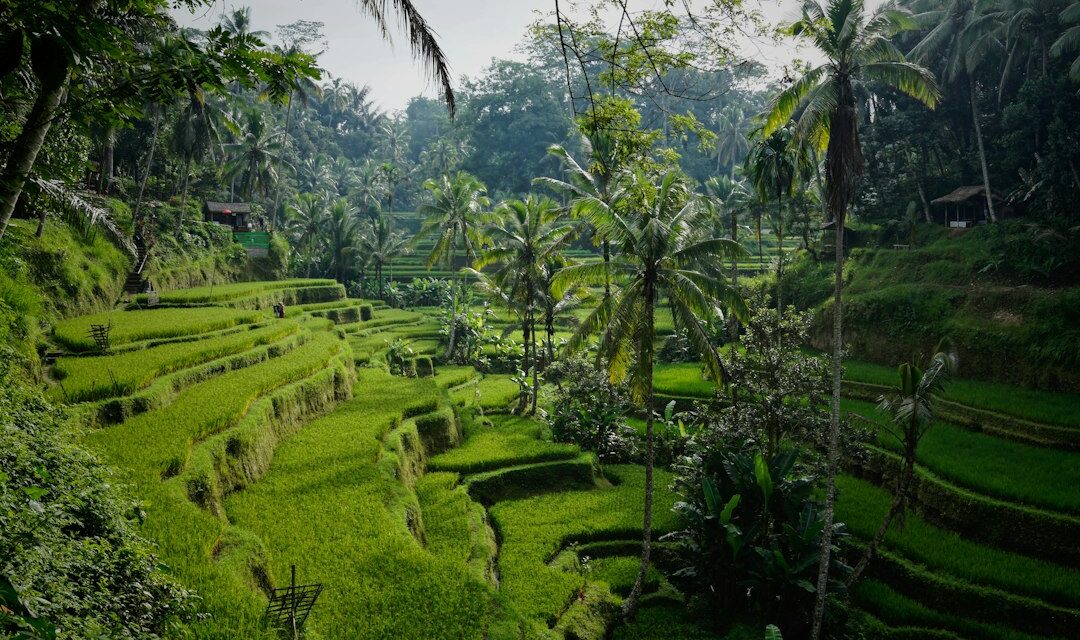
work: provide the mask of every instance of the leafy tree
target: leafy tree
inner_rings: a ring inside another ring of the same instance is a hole
[[[935,422],[937,400],[956,368],[957,358],[955,353],[947,349],[936,353],[931,357],[927,366],[923,369],[913,362],[902,363],[898,368],[899,380],[895,388],[879,399],[879,409],[889,417],[891,425],[878,425],[887,433],[898,441],[902,448],[900,468],[897,474],[893,500],[881,524],[849,577],[849,584],[855,582],[865,570],[892,523],[898,517],[902,518],[914,499],[912,492],[918,444]]]
[[[483,279],[502,292],[521,320],[523,346],[525,350],[524,372],[532,374],[531,412],[535,414],[539,386],[538,381],[539,359],[537,351],[536,325],[538,312],[545,294],[542,286],[546,281],[545,268],[574,237],[574,228],[563,217],[559,205],[549,198],[531,195],[523,200],[512,200],[504,203],[495,210],[492,224],[485,229],[486,239],[492,244],[491,248],[483,250],[475,265],[476,270],[492,264],[496,269]],[[479,277],[480,272],[470,268],[470,274]]]
[[[310,276],[313,260],[317,249],[325,239],[326,226],[328,221],[325,200],[321,196],[311,193],[304,193],[297,196],[294,204],[287,209],[286,229],[290,234],[293,247],[302,252],[306,252],[306,275]]]
[[[326,225],[327,248],[330,255],[330,263],[334,277],[338,282],[345,283],[354,270],[358,246],[361,236],[361,224],[356,215],[357,211],[345,198],[339,198],[330,204]]]
[[[973,0],[949,0],[943,4],[935,4],[928,10],[920,13],[915,17],[918,23],[932,28],[911,51],[910,57],[924,64],[940,60],[945,60],[941,75],[943,82],[950,87],[966,87],[971,108],[971,117],[976,140],[988,211],[991,221],[997,220],[993,202],[993,195],[978,103],[979,94],[976,73],[979,67],[985,63],[993,51],[1000,46],[997,34],[997,24],[982,11],[983,4]]]
[[[381,215],[371,221],[371,233],[360,239],[360,246],[362,251],[375,271],[379,296],[383,297],[385,293],[385,281],[383,277],[383,270],[386,265],[392,264],[393,260],[409,252],[409,241],[402,233],[394,231],[392,219],[389,215]]]
[[[583,348],[592,334],[600,333],[599,355],[606,364],[612,381],[628,379],[633,399],[643,405],[646,419],[645,498],[641,563],[635,585],[624,605],[624,614],[630,618],[636,610],[651,557],[654,447],[654,417],[653,368],[656,343],[655,310],[665,296],[678,326],[687,332],[691,344],[701,353],[710,376],[719,381],[724,379],[723,365],[715,348],[711,343],[705,324],[723,306],[742,316],[746,307],[730,283],[702,268],[710,262],[740,253],[742,248],[728,239],[693,239],[703,217],[703,209],[687,190],[684,179],[674,172],[662,175],[657,185],[640,173],[634,174],[629,187],[635,202],[628,216],[600,211],[590,214],[599,232],[612,239],[620,249],[611,262],[568,266],[555,276],[554,291],[556,297],[572,287],[598,285],[610,280],[618,285],[581,324],[566,346],[571,353]]]
[[[456,334],[460,277],[456,270],[456,259],[459,249],[463,251],[466,263],[472,263],[478,254],[480,217],[490,202],[486,194],[486,186],[475,177],[465,172],[460,172],[453,176],[444,175],[440,180],[428,179],[423,186],[429,193],[429,201],[419,207],[418,212],[426,218],[415,239],[419,240],[433,235],[437,236],[427,261],[428,269],[440,262],[453,272],[454,281],[451,313],[452,324],[448,342],[447,358],[454,351]],[[464,303],[467,315],[467,296]]]
[[[899,90],[931,107],[937,104],[939,93],[934,77],[925,69],[908,61],[890,40],[891,36],[913,25],[908,15],[888,7],[867,18],[862,0],[829,0],[824,4],[809,0],[803,6],[802,18],[790,27],[791,34],[810,40],[827,59],[826,63],[812,68],[776,97],[766,118],[763,135],[770,135],[788,122],[799,107],[803,107],[795,125],[795,134],[803,140],[826,147],[826,199],[835,227],[835,252],[833,318],[833,385],[832,414],[828,449],[829,469],[814,620],[811,636],[815,640],[820,637],[831,559],[836,467],[838,463],[842,366],[842,331],[843,245],[847,210],[853,198],[856,182],[864,170],[859,131],[859,116],[855,93],[856,84],[871,81]]]
[[[552,145],[547,152],[560,159],[568,178],[564,181],[546,177],[535,178],[534,183],[546,186],[570,198],[570,209],[572,214],[587,221],[608,219],[624,194],[620,181],[623,176],[624,161],[620,156],[615,139],[602,130],[584,138],[583,143],[587,157],[587,164],[583,165],[577,162],[564,146]],[[594,232],[594,237],[598,236],[602,249],[603,262],[607,265],[611,259],[611,240],[602,234]],[[611,285],[610,280],[604,280],[604,298],[610,296]]]

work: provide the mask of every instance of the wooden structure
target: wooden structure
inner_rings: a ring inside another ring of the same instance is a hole
[[[290,586],[274,589],[265,612],[264,617],[272,628],[277,629],[283,637],[293,640],[297,640],[301,637],[304,624],[323,589],[321,584],[296,585],[296,566],[292,564]]]
[[[204,203],[203,212],[205,222],[214,222],[229,227],[234,231],[244,232],[253,230],[251,215],[251,205],[247,203],[228,203],[208,201]]]
[[[934,220],[951,228],[967,228],[990,222],[984,186],[962,186],[952,192],[931,201],[934,208],[933,212]],[[995,210],[1004,213],[1003,201],[998,195],[992,194]]]

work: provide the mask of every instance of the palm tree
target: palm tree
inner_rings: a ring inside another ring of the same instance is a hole
[[[358,167],[354,175],[353,186],[350,197],[362,213],[371,216],[377,215],[382,210],[382,197],[386,190],[379,163],[369,158]]]
[[[258,192],[265,197],[278,178],[275,161],[280,158],[283,147],[280,137],[280,132],[273,131],[267,126],[263,112],[255,110],[247,111],[245,125],[240,139],[225,146],[233,156],[225,167],[226,175],[240,177],[240,192],[248,201]]]
[[[650,563],[652,528],[655,403],[653,385],[653,365],[656,339],[655,312],[660,300],[666,297],[677,326],[686,331],[691,344],[699,351],[712,378],[721,382],[726,376],[717,350],[710,341],[705,323],[723,306],[744,317],[745,306],[735,289],[722,277],[709,273],[709,263],[743,253],[740,246],[728,239],[693,240],[698,229],[705,224],[704,210],[686,188],[685,179],[673,172],[662,176],[657,186],[639,172],[629,178],[629,196],[635,202],[632,215],[599,209],[592,210],[592,222],[604,236],[612,239],[621,250],[608,262],[568,266],[555,275],[553,293],[558,297],[570,288],[601,284],[611,280],[619,284],[581,324],[566,346],[572,352],[584,348],[593,334],[600,333],[599,355],[606,363],[612,382],[628,379],[634,400],[643,404],[646,420],[645,487],[641,563],[635,585],[624,603],[624,616],[633,617]]]
[[[412,0],[360,0],[359,6],[362,11],[374,19],[383,37],[388,38],[389,32],[386,14],[392,8],[406,33],[414,57],[423,61],[427,74],[441,86],[443,98],[452,116],[455,112],[455,99],[449,65],[433,31],[418,10]]]
[[[1074,52],[1080,52],[1080,4],[1073,3],[1062,11],[1059,16],[1059,22],[1063,25],[1072,25],[1063,32],[1053,44],[1051,48],[1051,56],[1061,57]],[[1080,55],[1077,56],[1070,65],[1070,77],[1076,81],[1080,81]]]
[[[218,115],[212,102],[207,100],[200,87],[194,87],[185,104],[178,114],[170,141],[170,150],[182,160],[180,180],[180,215],[179,224],[182,229],[192,162],[197,162],[208,153],[212,155],[215,149],[220,146],[216,120]]]
[[[294,204],[287,209],[287,228],[294,246],[299,250],[305,250],[309,256],[314,255],[317,245],[325,236],[328,219],[325,198],[313,193],[304,193],[297,196]],[[307,275],[311,275],[309,261]]]
[[[567,181],[546,177],[535,178],[533,183],[544,185],[571,198],[571,212],[576,216],[588,219],[605,219],[616,206],[622,192],[619,185],[622,175],[621,163],[617,151],[615,139],[605,131],[595,131],[583,140],[589,164],[584,166],[577,162],[562,145],[552,145],[548,152],[560,159],[567,173]],[[605,265],[611,261],[610,240],[602,234],[593,234],[599,237]],[[610,295],[611,281],[604,281],[604,299]]]
[[[299,166],[297,172],[298,188],[301,193],[313,193],[318,194],[328,192],[335,188],[334,181],[330,171],[330,161],[327,155],[321,153],[315,156],[305,159]]]
[[[777,203],[776,216],[773,226],[778,240],[777,289],[777,312],[778,322],[782,309],[783,244],[783,199],[785,195],[791,195],[797,173],[802,163],[792,127],[789,125],[776,130],[768,136],[760,135],[760,128],[754,135],[756,141],[746,159],[746,167],[756,194],[763,203],[775,198]],[[758,232],[760,252],[760,227]]]
[[[426,263],[429,269],[440,262],[453,272],[452,318],[447,357],[451,356],[455,346],[458,306],[459,275],[456,271],[455,260],[459,248],[464,251],[466,262],[472,263],[477,256],[479,219],[483,211],[490,203],[483,183],[467,172],[461,171],[452,178],[444,174],[440,180],[430,179],[422,184],[429,193],[430,201],[423,204],[418,208],[419,213],[426,218],[413,241],[437,234],[437,238]],[[467,296],[464,304],[467,310]]]
[[[975,73],[993,50],[1002,48],[997,39],[998,25],[994,16],[982,13],[983,4],[975,0],[948,0],[944,4],[935,2],[930,9],[914,16],[918,23],[932,28],[910,52],[908,56],[926,66],[935,61],[944,60],[941,77],[946,84],[966,87],[968,95],[983,180],[988,213],[992,222],[996,220],[992,192],[978,104],[978,89]],[[917,2],[913,5],[920,8],[927,0]]]
[[[738,243],[739,223],[739,211],[748,207],[753,197],[741,179],[737,181],[724,176],[716,176],[705,182],[706,197],[704,203],[713,218],[713,237],[722,237],[725,224],[731,241]],[[730,262],[730,277],[733,288],[738,289],[738,257],[733,255]],[[729,325],[729,339],[736,340],[739,331],[737,318],[732,314]],[[720,219],[721,211],[726,212],[728,219],[724,221]]]
[[[938,396],[956,369],[957,357],[951,349],[937,351],[924,370],[911,361],[899,366],[899,386],[880,398],[879,409],[888,416],[893,427],[897,428],[898,432],[883,424],[881,428],[898,440],[902,447],[901,469],[896,479],[894,498],[880,526],[847,580],[849,585],[858,580],[885,536],[893,520],[907,510],[912,499],[911,490],[919,442],[935,422]]]
[[[252,30],[252,11],[250,7],[246,6],[238,8],[233,8],[231,12],[223,15],[219,24],[225,32],[235,36],[246,37],[251,37],[260,39],[269,37],[270,33],[260,30]]]
[[[392,264],[394,259],[408,253],[410,249],[408,240],[402,233],[394,231],[392,219],[386,215],[380,215],[371,220],[371,234],[363,237],[360,242],[361,249],[375,270],[379,296],[383,297],[385,292],[384,288],[383,269],[385,265]]]
[[[1034,75],[1029,71],[1036,66],[1044,78],[1048,72],[1050,48],[1060,32],[1060,13],[1067,0],[1004,0],[998,13],[1005,25],[1007,58],[1005,62],[999,87],[999,102],[1009,78],[1022,63],[1027,76]]]
[[[286,107],[286,114],[283,132],[282,151],[287,150],[292,116],[294,99],[298,101],[302,106],[306,106],[312,96],[317,96],[321,89],[312,78],[305,76],[281,78],[280,82],[284,85],[276,90],[287,92]],[[293,43],[286,47],[275,46],[275,52],[279,55],[286,58],[294,58],[307,55],[297,43]],[[271,215],[276,217],[280,206],[284,182],[279,180],[277,187]],[[280,163],[284,162],[284,153],[280,153],[277,170],[280,174]],[[274,95],[274,89],[267,91],[270,95]]]
[[[543,285],[547,280],[544,269],[570,241],[574,234],[574,229],[562,216],[561,208],[551,199],[530,194],[525,200],[510,200],[496,209],[493,224],[486,229],[486,236],[493,246],[483,251],[474,268],[467,271],[475,276],[481,276],[478,270],[490,265],[496,265],[496,269],[482,281],[502,292],[508,303],[514,307],[521,319],[523,344],[525,351],[524,371],[532,371],[531,413],[536,413],[539,363],[536,333],[536,315],[544,296]]]
[[[749,149],[746,127],[747,120],[742,108],[736,105],[728,105],[717,114],[717,139],[716,143],[717,165],[716,170],[718,174],[722,164],[727,163],[730,167],[730,178],[734,179],[737,166]]]
[[[326,235],[334,277],[338,282],[345,283],[353,268],[361,235],[361,228],[359,220],[356,215],[356,209],[350,205],[346,198],[338,198],[330,206],[326,223]]]
[[[842,302],[845,218],[847,210],[854,196],[856,180],[865,170],[859,135],[859,117],[854,88],[868,80],[895,88],[933,108],[940,95],[933,75],[924,68],[907,61],[891,42],[890,37],[913,24],[906,13],[887,7],[867,18],[863,0],[829,0],[824,5],[815,0],[808,0],[803,4],[802,17],[790,27],[791,34],[810,40],[828,61],[812,68],[776,97],[769,110],[762,133],[767,136],[786,125],[801,106],[802,110],[796,123],[795,134],[803,142],[825,146],[826,199],[835,227],[835,249],[833,323],[833,391],[828,450],[828,475],[824,521],[812,634],[814,640],[820,637],[831,557],[835,499],[835,477],[838,461],[842,364]]]

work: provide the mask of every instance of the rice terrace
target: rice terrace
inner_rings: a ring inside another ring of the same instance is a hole
[[[386,640],[1027,640],[1080,638],[1080,6],[1078,0],[459,0],[327,0],[239,5],[207,0],[6,0],[0,3],[0,632],[2,640]]]

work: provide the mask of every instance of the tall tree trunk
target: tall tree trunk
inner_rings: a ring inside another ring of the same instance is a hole
[[[638,574],[632,589],[624,603],[622,612],[625,619],[633,619],[642,593],[651,558],[654,466],[654,412],[653,353],[655,334],[655,292],[653,283],[649,277],[644,288],[646,324],[644,335],[639,336],[639,357],[643,367],[643,374],[645,378],[646,443],[645,460],[645,487],[641,559]]]
[[[975,80],[973,76],[969,76],[970,98],[972,115],[978,150],[984,186],[987,209],[991,222],[996,222],[997,219],[993,203],[993,198],[989,176],[988,168],[977,104],[977,89]]]
[[[537,352],[537,344],[535,322],[535,311],[531,310],[529,311],[530,318],[532,345],[533,356],[532,361],[532,400],[530,414],[535,415],[537,410],[538,392],[538,378],[539,360]]]
[[[780,325],[783,305],[782,304],[782,288],[783,266],[784,255],[783,242],[783,224],[782,201],[782,193],[778,191],[778,209],[777,228],[778,250],[777,281],[777,313],[778,345],[779,346],[780,333],[779,329]]]
[[[190,172],[191,156],[189,155],[185,157],[184,164],[181,194],[179,222],[178,230],[182,231],[183,227],[189,182]]]
[[[733,206],[730,213],[731,238],[733,242],[738,242],[738,223],[737,212]],[[737,340],[739,331],[739,321],[733,312],[730,316],[729,340],[733,342]],[[738,292],[738,257],[733,255],[731,259],[732,277],[733,288]]]
[[[924,214],[924,218],[927,223],[932,223],[933,221],[931,210],[925,191],[922,181],[917,178],[916,181],[918,193],[919,194]]]
[[[50,83],[43,77],[41,89],[27,118],[20,133],[12,145],[8,159],[0,178],[0,239],[4,235],[9,224],[10,219],[50,127],[62,101],[68,84],[68,75],[66,71]]]
[[[38,224],[35,233],[35,237],[39,239],[43,236],[47,215],[47,209],[44,207],[38,207]],[[26,206],[25,197],[23,197],[24,203],[23,201],[22,206]]]
[[[291,115],[294,91],[290,91],[287,106],[285,126],[283,134],[283,142],[278,163],[278,182],[276,190],[272,214],[273,219],[277,220],[279,214],[279,210],[284,181],[281,178],[280,172],[281,164],[287,145],[291,120]]]
[[[849,587],[857,582],[873,557],[881,543],[884,539],[894,519],[905,510],[911,485],[914,475],[914,467],[917,443],[910,438],[906,438],[905,451],[898,474],[895,489],[895,493],[889,509],[874,536],[869,543],[862,556],[849,576],[847,582]]]
[[[444,359],[449,362],[454,350],[456,342],[456,333],[458,294],[458,277],[455,273],[451,278],[452,297],[451,302],[452,306],[450,316],[451,324],[447,350]],[[453,264],[451,257],[451,265]]]
[[[610,296],[610,274],[609,270],[610,264],[610,241],[605,237],[602,241],[602,247],[603,259],[605,267],[604,298],[606,301]]]
[[[99,193],[106,194],[110,192],[114,171],[115,143],[116,132],[115,127],[110,126],[105,130],[102,148],[102,152],[99,175]]]
[[[152,138],[144,172],[140,181],[140,185],[132,216],[133,222],[137,225],[147,182],[151,171],[156,148],[161,116],[160,112],[155,115],[152,130]]]
[[[824,518],[817,583],[817,597],[815,603],[811,639],[816,640],[820,637],[827,595],[829,569],[831,560],[833,524],[835,516],[836,476],[839,459],[839,435],[842,374],[842,305],[845,217],[841,211],[835,215],[835,248],[834,293],[832,342],[833,349],[831,414],[827,456],[828,460],[828,472]]]

